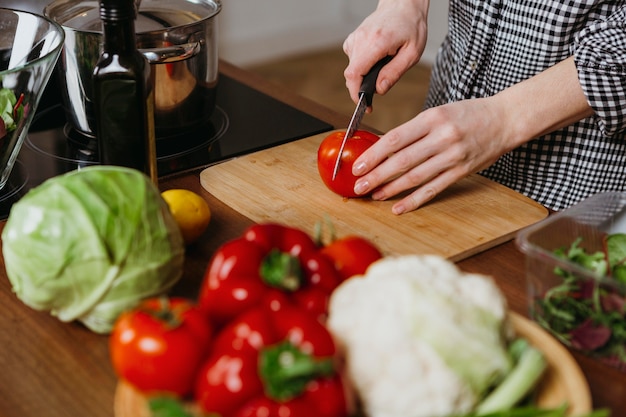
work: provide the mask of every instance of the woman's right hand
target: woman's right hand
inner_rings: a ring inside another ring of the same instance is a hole
[[[349,59],[349,63],[344,72],[347,87],[354,103],[358,102],[358,93],[364,76],[376,62],[388,55],[394,56],[392,60],[380,71],[377,82],[376,92],[381,95],[386,93],[399,79],[404,73],[419,61],[426,45],[427,35],[427,23],[429,0],[380,0],[376,10],[363,21],[356,30],[349,35],[344,42],[343,49]]]

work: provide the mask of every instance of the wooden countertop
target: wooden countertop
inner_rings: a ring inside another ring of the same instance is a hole
[[[110,366],[106,336],[97,335],[77,324],[65,324],[45,313],[37,312],[25,306],[13,293],[0,258],[0,307],[0,415],[7,417],[113,417],[113,396],[117,381]],[[203,239],[188,250],[184,276],[174,290],[175,294],[195,298],[209,257],[218,246],[241,233],[252,222],[214,198],[200,186],[199,171],[162,180],[162,189],[187,188],[205,197],[212,208],[212,221]],[[506,296],[512,310],[527,316],[526,304],[524,258],[511,241],[459,262],[459,266],[466,271],[488,274],[494,277]],[[621,416],[626,408],[626,375],[577,353],[573,353],[588,379],[595,407],[609,407],[615,417]],[[330,123],[338,129],[348,124],[348,116],[338,114],[328,109],[280,88],[254,75],[227,63],[220,62],[222,72],[261,91]]]

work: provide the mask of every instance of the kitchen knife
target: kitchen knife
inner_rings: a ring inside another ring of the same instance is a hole
[[[354,133],[358,128],[368,106],[371,106],[374,93],[376,89],[376,81],[381,68],[391,60],[392,56],[386,56],[377,62],[364,77],[359,92],[359,98],[354,112],[349,123],[346,133],[343,139],[338,153],[333,172],[332,178],[333,182],[338,172],[340,166],[341,158],[344,148],[348,138],[352,137]]]

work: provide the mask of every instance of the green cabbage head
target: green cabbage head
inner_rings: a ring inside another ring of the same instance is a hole
[[[6,271],[15,293],[25,304],[35,309],[49,312],[64,322],[78,320],[96,333],[108,333],[120,313],[138,303],[141,299],[163,293],[172,287],[182,276],[184,257],[184,245],[180,231],[159,191],[142,172],[130,169],[110,166],[93,166],[50,179],[31,190],[13,206],[2,234]]]

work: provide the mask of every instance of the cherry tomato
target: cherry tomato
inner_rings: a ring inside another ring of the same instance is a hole
[[[332,261],[339,272],[343,280],[347,279],[355,275],[360,275],[364,274],[370,264],[379,259],[383,256],[377,246],[367,239],[354,235],[334,240],[319,251]]]
[[[113,368],[118,377],[128,382],[144,393],[158,393],[163,392],[175,394],[182,397],[190,393],[195,383],[196,372],[206,358],[212,339],[212,329],[207,317],[192,302],[182,298],[172,298],[162,297],[145,300],[139,306],[120,315],[110,336],[110,352]]]
[[[332,178],[338,153],[345,135],[345,131],[336,131],[327,136],[321,143],[318,149],[317,160],[318,170],[321,178],[326,186],[332,191],[344,197],[359,197],[354,191],[354,187],[357,177],[352,174],[352,166],[355,160],[368,148],[380,138],[376,135],[365,130],[357,130],[352,137],[348,139],[341,155],[341,160],[337,175],[334,180]]]

